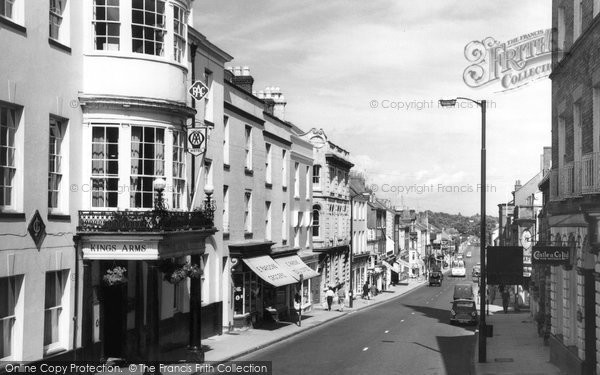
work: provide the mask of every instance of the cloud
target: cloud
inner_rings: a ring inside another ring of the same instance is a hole
[[[350,151],[356,167],[366,169],[372,182],[406,184],[473,184],[479,183],[481,122],[479,107],[445,110],[437,107],[438,98],[464,96],[479,100],[486,99],[495,105],[487,110],[487,129],[488,181],[495,183],[498,191],[489,193],[488,210],[495,212],[498,203],[508,198],[516,177],[524,180],[538,172],[541,149],[550,143],[550,84],[548,80],[537,82],[515,91],[499,93],[500,86],[477,89],[467,88],[461,76],[468,64],[463,49],[468,42],[492,36],[501,42],[532,31],[551,27],[551,8],[547,3],[510,0],[502,2],[473,0],[413,2],[388,0],[373,2],[362,2],[303,0],[292,2],[261,0],[245,2],[231,0],[195,1],[195,27],[212,41],[236,57],[234,64],[250,65],[257,90],[273,85],[281,87],[287,100],[286,117],[302,128],[323,128],[332,141]],[[427,209],[429,205],[451,212],[473,213],[478,211],[478,194],[423,193],[405,197]],[[384,99],[391,103],[414,103],[410,109],[381,108]],[[377,101],[378,108],[370,107],[373,100]]]

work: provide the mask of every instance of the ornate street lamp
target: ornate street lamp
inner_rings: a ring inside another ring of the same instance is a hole
[[[481,198],[480,244],[480,261],[481,265],[480,300],[479,339],[479,354],[478,359],[480,363],[486,362],[486,344],[487,330],[485,318],[486,284],[486,253],[485,242],[487,238],[486,233],[486,140],[486,100],[476,101],[472,99],[461,97],[454,99],[439,100],[439,104],[444,107],[455,107],[457,100],[466,100],[476,104],[481,108],[481,183],[480,190]]]

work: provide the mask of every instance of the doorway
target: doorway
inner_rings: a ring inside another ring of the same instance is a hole
[[[102,290],[103,298],[102,302],[103,312],[102,332],[104,355],[105,359],[112,358],[123,358],[124,354],[125,331],[126,305],[125,307],[126,284],[120,284],[111,286],[103,285]]]

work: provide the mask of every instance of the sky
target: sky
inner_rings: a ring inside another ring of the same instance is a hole
[[[551,143],[551,86],[549,78],[526,80],[527,84],[507,92],[497,81],[483,87],[470,87],[464,82],[463,73],[470,64],[465,55],[465,47],[471,42],[491,37],[500,42],[506,42],[526,34],[551,28],[551,6],[547,1],[435,0],[424,1],[386,0],[371,1],[311,0],[287,1],[263,0],[195,0],[193,26],[211,41],[235,58],[228,66],[249,66],[256,91],[272,86],[280,87],[287,101],[285,119],[306,130],[323,128],[330,141],[349,151],[356,170],[366,172],[368,183],[379,197],[390,199],[394,205],[409,208],[473,215],[480,212],[480,195],[481,113],[479,107],[462,101],[462,108],[439,108],[437,99],[461,97],[488,101],[486,134],[487,172],[487,215],[498,216],[498,204],[510,201],[516,180],[527,181],[539,172],[542,149]]]

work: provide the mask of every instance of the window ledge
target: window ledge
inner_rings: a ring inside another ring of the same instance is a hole
[[[53,213],[48,213],[47,217],[49,221],[56,221],[67,222],[71,222],[71,216],[67,214]]]
[[[22,34],[26,37],[27,32],[25,27],[5,17],[1,16],[0,17],[0,24],[4,25],[12,29],[17,32]]]
[[[230,169],[230,164],[226,163],[223,164],[223,169],[229,171]]]
[[[68,46],[52,38],[48,38],[48,41],[50,45],[56,47],[56,48],[68,53],[69,54],[71,54],[71,48]]]
[[[16,212],[12,212],[0,211],[0,219],[4,218],[7,219],[21,219],[25,220],[25,215],[24,213]]]
[[[56,345],[48,345],[50,346],[44,348],[44,357],[52,356],[57,354],[66,352],[67,350],[61,346]]]
[[[253,170],[249,169],[246,166],[245,169],[245,174],[249,176],[253,176],[254,172],[253,174]]]
[[[272,189],[273,185],[274,184],[266,182],[265,185],[266,188],[268,189]]]

